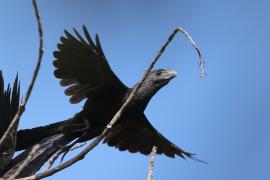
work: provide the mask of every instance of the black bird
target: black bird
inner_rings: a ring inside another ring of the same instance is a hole
[[[18,131],[17,150],[25,149],[37,143],[43,139],[61,132],[65,133],[66,137],[73,139],[79,138],[79,141],[85,141],[94,138],[100,134],[129,95],[132,89],[124,85],[118,78],[111,69],[101,47],[98,35],[96,35],[96,43],[93,42],[85,26],[83,28],[86,40],[74,29],[77,38],[65,30],[66,37],[60,37],[61,43],[57,45],[58,51],[53,52],[56,59],[53,64],[56,69],[54,72],[56,78],[61,79],[60,84],[67,87],[65,91],[66,95],[71,96],[70,102],[74,104],[86,99],[84,106],[82,111],[78,113],[71,119],[46,126],[32,129]],[[114,146],[121,151],[127,150],[132,153],[137,152],[144,154],[150,154],[151,150],[154,145],[158,148],[157,153],[172,157],[176,155],[184,158],[187,157],[195,159],[192,153],[187,152],[177,146],[168,140],[151,125],[144,113],[146,107],[150,100],[160,88],[168,84],[170,80],[176,76],[176,72],[172,70],[158,69],[151,72],[136,94],[134,98],[128,106],[117,123],[113,127],[106,135],[103,141],[110,146]]]
[[[0,138],[2,137],[11,122],[17,111],[19,106],[20,96],[20,86],[18,82],[18,74],[16,77],[12,88],[9,83],[6,90],[4,88],[4,81],[1,70],[0,71]],[[11,159],[15,151],[16,135],[16,133],[17,129],[15,128],[3,143],[1,147],[0,148],[0,171],[4,169]]]

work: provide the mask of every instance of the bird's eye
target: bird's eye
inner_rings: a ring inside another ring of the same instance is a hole
[[[156,75],[160,76],[162,72],[161,71],[157,71],[156,74]]]

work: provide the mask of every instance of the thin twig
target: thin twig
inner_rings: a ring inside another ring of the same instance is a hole
[[[202,77],[206,76],[208,74],[205,72],[204,65],[205,67],[205,62],[199,49],[196,44],[193,40],[191,36],[187,33],[188,32],[181,27],[179,27],[174,30],[176,32],[180,32],[184,34],[192,45],[197,52],[199,57],[198,68],[199,66],[199,76]]]
[[[150,162],[148,170],[147,179],[148,180],[152,180],[153,176],[154,164],[157,151],[157,147],[155,146],[153,146],[150,158]]]
[[[70,152],[75,150],[85,145],[87,143],[85,142],[81,142],[83,143],[78,143],[72,147],[69,151]]]
[[[19,165],[17,170],[9,177],[8,176],[7,180],[12,180],[16,178],[16,176],[20,174],[20,173],[23,169],[25,167],[30,163],[37,150],[39,149],[40,145],[35,145],[32,149],[27,157],[23,162],[23,163]]]
[[[175,35],[179,32],[183,33],[185,35],[196,50],[199,56],[200,72],[200,76],[205,75],[204,66],[204,62],[202,58],[201,54],[199,50],[190,36],[183,28],[176,28],[170,35],[168,39],[158,52],[154,59],[152,61],[139,82],[133,89],[129,96],[110,122],[99,136],[96,137],[93,142],[77,155],[71,159],[65,162],[54,168],[35,175],[24,178],[20,178],[20,180],[31,180],[44,178],[52,175],[72,165],[80,160],[82,160],[89,151],[90,151],[104,138],[107,131],[111,129],[114,124],[120,117],[122,113],[135,95],[138,90],[147,77],[150,72],[155,64]]]
[[[54,163],[62,153],[62,151],[60,150],[56,152],[48,161],[48,162],[47,166],[46,166],[44,171],[48,171],[52,166]]]
[[[8,137],[14,128],[17,128],[18,123],[21,116],[25,110],[26,104],[30,96],[36,79],[39,71],[42,59],[43,53],[43,35],[42,26],[39,14],[39,11],[35,0],[32,0],[33,6],[34,6],[35,14],[38,23],[39,39],[39,51],[37,63],[33,74],[32,79],[25,95],[25,97],[22,102],[15,116],[7,129],[4,134],[1,138],[0,143],[0,148],[7,137]]]
[[[64,151],[60,150],[56,152],[48,161],[48,163],[45,169],[45,171],[49,170],[52,166],[54,163],[63,152]],[[74,151],[75,150],[85,145],[86,143],[84,142],[82,143],[78,143],[71,148],[68,152]]]

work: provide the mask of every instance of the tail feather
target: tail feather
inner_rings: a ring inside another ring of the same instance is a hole
[[[61,129],[63,125],[64,125],[66,121],[62,121],[60,122],[59,122],[45,126],[42,126],[31,129],[27,129],[21,130],[17,132],[17,138],[16,151],[23,150],[28,148],[38,143],[42,140],[49,137],[59,133],[61,133]]]
[[[60,133],[53,136],[47,138],[38,143],[39,147],[35,152],[31,158],[31,162],[25,167],[22,170],[17,176],[16,178],[21,178],[30,176],[35,174],[54,154],[66,145],[73,141],[73,138],[67,138],[64,134]],[[17,171],[20,166],[28,156],[34,146],[31,148],[29,148],[12,160],[8,167],[4,170],[5,171],[0,172],[0,177],[2,176],[4,179],[10,177],[13,173]]]

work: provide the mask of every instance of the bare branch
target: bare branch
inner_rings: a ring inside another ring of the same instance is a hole
[[[58,158],[61,154],[63,152],[60,150],[56,152],[48,161],[48,163],[46,167],[45,166],[45,171],[47,171],[51,168],[54,163]]]
[[[32,79],[26,93],[25,97],[22,102],[16,114],[13,119],[8,128],[4,134],[1,138],[0,143],[0,147],[2,146],[4,141],[7,139],[11,132],[15,129],[17,129],[18,123],[21,116],[25,110],[26,104],[31,94],[35,81],[39,71],[42,59],[43,53],[43,34],[41,22],[39,14],[39,11],[35,0],[32,0],[33,6],[34,6],[35,14],[38,23],[39,39],[39,51],[37,63],[34,71]]]
[[[154,164],[157,151],[157,147],[155,146],[153,146],[150,158],[150,162],[148,170],[147,179],[148,180],[152,180],[153,176]]]
[[[197,52],[199,57],[199,61],[198,65],[199,69],[199,76],[202,77],[206,76],[207,75],[204,68],[205,64],[205,62],[198,47],[197,46],[190,35],[188,34],[186,30],[185,30],[181,27],[179,27],[174,30],[175,33],[180,32],[184,34],[195,49]]]
[[[54,163],[63,152],[64,151],[60,150],[56,152],[48,161],[48,163],[45,169],[45,171],[49,170],[52,166]],[[71,148],[68,152],[70,152],[79,148],[85,145],[87,143],[83,142],[85,143],[78,143]]]
[[[81,143],[78,143],[69,150],[70,151],[68,152],[73,151],[85,145],[87,143],[85,142]]]
[[[121,107],[107,126],[100,135],[96,137],[97,138],[93,140],[93,142],[77,155],[71,159],[65,162],[54,168],[35,175],[24,178],[20,178],[20,180],[31,180],[44,178],[52,175],[72,165],[80,160],[82,160],[86,154],[92,150],[104,137],[108,130],[110,130],[112,127],[120,117],[122,113],[135,95],[140,87],[147,77],[157,61],[165,50],[166,48],[172,40],[175,35],[179,32],[183,33],[188,39],[196,50],[199,56],[200,73],[200,77],[205,75],[204,66],[204,62],[202,58],[201,54],[199,50],[190,36],[183,28],[176,28],[170,35],[168,39],[158,52],[157,54],[150,64],[137,85],[135,86],[127,99]]]

